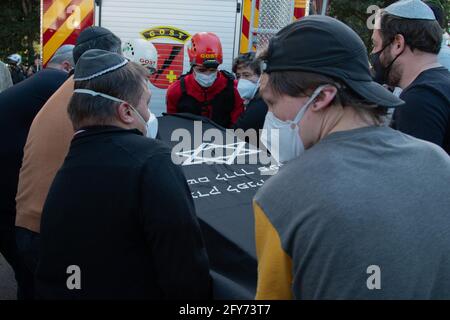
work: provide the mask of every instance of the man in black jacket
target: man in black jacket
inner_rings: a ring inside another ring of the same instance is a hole
[[[259,130],[263,129],[265,118],[268,111],[267,105],[264,101],[259,93],[258,85],[261,73],[259,61],[256,59],[254,51],[249,53],[241,54],[234,60],[232,69],[238,80],[238,90],[241,97],[244,101],[245,110],[234,125],[232,129],[241,129],[245,131],[252,129],[256,130],[256,138],[258,137]],[[247,142],[254,143],[253,141],[249,141]],[[256,144],[258,140],[256,139]]]
[[[44,207],[41,225],[41,250],[36,276],[36,290],[38,298],[49,299],[204,299],[210,296],[209,264],[190,192],[185,178],[180,168],[172,163],[170,150],[163,144],[145,136],[150,113],[147,107],[151,96],[146,83],[147,72],[144,68],[114,53],[93,49],[83,54],[77,64],[74,75],[75,89],[68,110],[75,132],[69,152],[51,187]]]
[[[442,39],[442,30],[432,10],[423,2],[419,0],[411,0],[409,1],[399,1],[385,8],[379,20],[379,28],[374,29],[372,39],[374,46],[371,58],[379,81],[393,87],[398,87],[403,90],[399,98],[405,101],[405,105],[396,109],[393,115],[392,127],[411,136],[434,143],[450,154],[450,72],[438,62],[438,55],[441,49]]]
[[[16,205],[15,198],[17,190],[19,174],[22,162],[23,150],[32,121],[48,99],[67,79],[68,73],[61,70],[46,69],[0,93],[0,164],[2,171],[0,182],[0,252],[11,265],[15,272],[18,283],[18,299],[31,299],[28,284],[33,278],[19,265],[15,241],[15,221]]]

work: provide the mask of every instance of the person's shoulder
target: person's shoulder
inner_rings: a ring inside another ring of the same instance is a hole
[[[66,80],[69,76],[67,72],[61,70],[48,68],[47,69],[43,69],[35,74],[40,74],[52,77],[58,77],[63,78]]]
[[[441,66],[442,67],[433,68],[425,71],[420,74],[403,92],[408,92],[417,89],[428,89],[435,90],[450,89],[450,72],[445,67]]]
[[[362,157],[367,160],[364,155],[370,156],[374,152],[378,145],[383,145],[387,140],[391,144],[402,144],[401,133],[388,127],[366,127],[357,129],[336,132],[326,137],[307,150],[298,157],[281,167],[278,174],[269,180],[268,187],[275,189],[282,185],[297,185],[312,191],[316,191],[324,194],[335,189],[337,180],[345,177],[344,170],[348,170],[348,161],[356,156]],[[330,177],[333,177],[334,183],[323,182]],[[409,136],[405,135],[409,140]]]
[[[60,85],[65,82],[68,78],[68,73],[65,72],[61,70],[51,69],[44,69],[40,71],[31,76],[29,79],[39,83],[51,85],[56,84]]]
[[[222,84],[227,85],[230,83],[232,83],[236,91],[237,89],[238,81],[233,74],[228,71],[224,70],[220,70],[219,75],[218,77],[221,83]]]
[[[130,155],[135,158],[140,171],[143,172],[152,172],[152,175],[165,179],[164,177],[177,166],[172,160],[172,152],[168,145],[163,141],[156,139],[152,139],[142,136],[135,136],[134,139],[133,147],[129,149]]]
[[[65,81],[50,97],[38,113],[32,123],[43,121],[48,118],[52,121],[59,117],[56,115],[62,115],[68,119],[67,108],[68,104],[73,93],[74,88],[74,84],[73,77],[66,79]],[[52,124],[55,125],[59,125],[59,122]]]
[[[121,135],[120,138],[116,140],[116,143],[120,144],[124,150],[127,150],[129,155],[137,160],[139,163],[144,164],[151,159],[155,159],[166,158],[171,155],[171,151],[167,144],[157,139],[153,139],[137,134],[129,134],[127,135]]]
[[[167,92],[167,96],[176,95],[182,94],[181,93],[181,79],[178,79],[168,87]]]
[[[401,93],[400,98],[406,102],[405,108],[411,105],[436,104],[440,101],[447,106],[450,101],[450,72],[443,67],[431,71],[426,75],[422,74],[409,86]]]
[[[63,81],[62,83],[50,98],[49,101],[54,97],[56,98],[61,97],[65,97],[70,99],[73,93],[74,87],[73,75],[72,77],[62,79]]]
[[[226,70],[222,69],[220,70],[219,71],[219,77],[223,77],[225,79],[229,81],[233,81],[233,83],[237,83],[236,77],[230,72]]]
[[[278,173],[268,179],[255,195],[254,200],[256,204],[260,207],[274,226],[283,226],[287,220],[292,221],[299,221],[305,218],[313,205],[317,207],[329,203],[334,203],[340,199],[336,196],[336,191],[339,187],[339,178],[335,179],[339,172],[330,158],[333,158],[333,153],[325,155],[315,146],[297,158],[280,168]],[[322,215],[320,219],[326,219],[326,216]]]
[[[51,69],[43,69],[20,83],[21,90],[28,91],[33,91],[35,95],[30,95],[30,100],[32,96],[41,96],[38,98],[47,100],[68,78],[68,74],[64,71]]]
[[[285,196],[289,197],[292,195],[289,191],[293,191],[298,194],[302,194],[302,189],[311,186],[311,182],[316,181],[318,175],[320,175],[324,172],[323,168],[327,168],[327,171],[332,172],[335,164],[332,160],[334,152],[332,148],[328,148],[329,155],[324,156],[323,146],[319,145],[316,145],[302,154],[301,156],[280,167],[277,173],[266,181],[263,187],[258,192],[255,199],[258,203],[258,200],[271,198],[276,193],[277,195],[276,200],[283,204]]]
[[[405,159],[405,164],[423,164],[423,168],[427,167],[431,168],[438,167],[441,165],[445,167],[445,171],[450,172],[450,157],[441,147],[434,143],[424,140],[394,129],[386,127],[382,135],[377,138],[378,142],[388,148],[382,149],[385,159],[398,159],[402,157]]]
[[[405,151],[408,150],[412,157],[418,159],[429,159],[422,162],[430,164],[434,167],[433,161],[438,160],[439,162],[446,163],[447,168],[450,170],[450,157],[441,147],[434,143],[425,140],[419,139],[410,135],[400,132],[396,131],[402,138],[400,147],[405,149]],[[413,161],[415,159],[410,159]]]
[[[251,100],[247,106],[247,109],[254,109],[263,112],[267,113],[268,107],[267,105],[261,96],[257,96]]]

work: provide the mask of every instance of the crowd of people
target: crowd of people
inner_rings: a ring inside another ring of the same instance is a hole
[[[290,24],[277,33],[263,51],[241,54],[234,60],[231,72],[220,69],[224,59],[220,39],[210,31],[193,34],[187,49],[191,69],[168,88],[166,102],[167,114],[188,113],[207,118],[224,128],[276,131],[276,135],[261,134],[261,145],[275,155],[282,168],[262,186],[253,200],[256,253],[258,260],[256,299],[450,299],[450,187],[450,51],[444,43],[443,9],[420,0],[401,0],[383,9],[372,35],[373,50],[370,56],[361,38],[349,26],[329,16],[311,15]],[[189,187],[181,168],[171,161],[171,150],[157,138],[158,121],[151,111],[151,87],[147,78],[156,71],[157,53],[151,43],[148,51],[153,59],[136,59],[113,32],[101,27],[89,27],[80,34],[74,46],[62,46],[43,70],[0,93],[0,153],[2,176],[0,184],[0,251],[15,270],[19,299],[213,299],[208,254]],[[75,265],[82,270],[82,284],[68,285],[68,268]],[[369,284],[369,272],[375,265],[382,279]]]
[[[30,77],[36,73],[42,68],[39,56],[35,57],[33,64],[27,66],[23,64],[21,55],[17,53],[9,55],[6,59],[6,64],[0,60],[0,73],[2,81],[1,80],[0,92],[7,88],[24,80]]]
[[[35,56],[33,64],[27,66],[23,64],[22,57],[20,54],[15,53],[10,55],[6,58],[6,64],[0,60],[0,92],[31,77],[43,68],[39,55]],[[48,63],[46,68],[65,70],[69,71],[74,67],[73,62],[72,53],[73,45],[63,45]]]

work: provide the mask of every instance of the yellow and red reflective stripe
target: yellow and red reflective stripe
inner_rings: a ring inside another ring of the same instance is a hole
[[[294,20],[300,19],[306,15],[306,11],[307,5],[308,0],[295,0],[294,7]]]
[[[65,44],[68,39],[74,34],[80,32],[81,28],[93,23],[94,7],[94,0],[56,0],[44,11],[43,28],[43,64],[45,65],[61,45]],[[69,15],[66,10],[71,7],[75,8]]]
[[[244,53],[248,51],[249,35],[250,30],[251,10],[252,0],[244,0],[243,7],[242,30],[240,45],[240,53]],[[309,0],[294,0],[294,15],[293,20],[296,20],[306,15],[306,11],[307,5]],[[259,22],[259,7],[261,1],[257,0],[255,12],[255,20],[254,27],[257,27]],[[254,51],[257,48],[253,47]]]
[[[240,46],[240,53],[244,53],[248,51],[249,37],[250,28],[251,12],[252,0],[244,0],[243,7],[243,11],[242,30]],[[255,16],[254,27],[257,27],[259,22],[259,9],[260,1],[258,0],[256,1]],[[255,46],[254,49],[256,49]]]
[[[42,32],[44,33],[59,19],[64,19],[65,15],[66,15],[65,11],[67,7],[71,2],[73,0],[57,0],[59,1],[54,1],[46,11],[44,7],[43,29]]]

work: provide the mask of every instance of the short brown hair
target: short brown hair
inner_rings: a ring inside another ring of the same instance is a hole
[[[233,73],[236,73],[238,68],[242,67],[244,68],[249,67],[253,72],[255,74],[259,77],[261,75],[260,62],[256,57],[256,54],[253,52],[249,52],[247,53],[241,54],[236,58],[235,58],[233,62],[232,69]]]
[[[438,22],[434,20],[405,19],[388,14],[385,10],[381,15],[381,27],[380,32],[384,47],[392,42],[397,34],[401,34],[404,38],[406,43],[413,52],[416,48],[421,51],[435,54],[439,53],[441,47],[443,32]]]
[[[339,80],[323,75],[314,73],[298,71],[278,71],[269,73],[268,87],[269,86],[275,96],[286,95],[294,97],[310,96],[317,87],[327,84],[334,85],[337,89],[337,94],[332,103],[335,105],[340,105],[344,107],[352,107],[359,112],[365,112],[375,119],[377,123],[383,123],[383,118],[387,113],[387,108],[379,107],[367,101]]]
[[[145,68],[133,62],[130,62],[122,68],[87,81],[75,81],[74,89],[87,89],[106,94],[128,102],[134,106],[138,104],[145,89],[144,85],[147,78],[147,72]],[[103,125],[108,124],[115,118],[117,111],[116,106],[120,103],[98,96],[93,96],[85,94],[79,94],[75,93],[72,97],[68,107],[68,112],[74,128],[76,130],[85,125]]]

